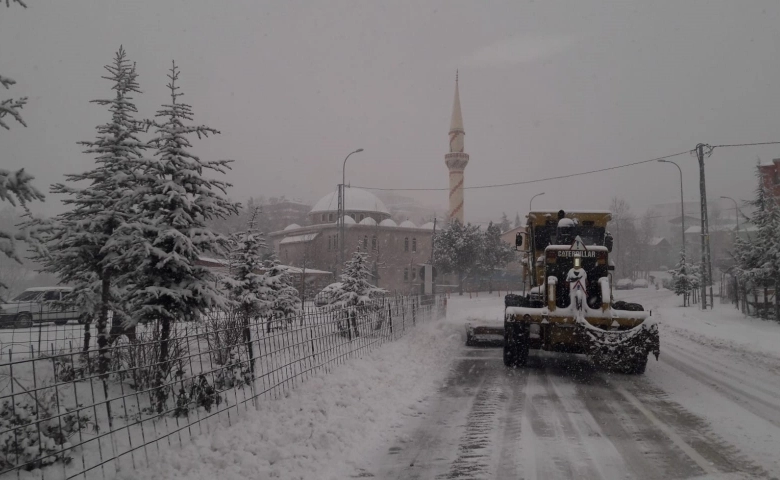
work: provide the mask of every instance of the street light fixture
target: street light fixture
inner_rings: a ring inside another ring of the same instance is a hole
[[[340,255],[339,272],[343,269],[344,262],[345,234],[345,226],[344,222],[345,210],[345,169],[348,158],[353,154],[363,152],[364,148],[359,148],[349,153],[344,160],[342,170],[342,182],[339,187],[339,206],[338,211],[339,235]]]
[[[545,194],[545,192],[543,192],[533,196],[529,202],[529,214],[532,210],[532,204],[533,200],[537,197]]]
[[[739,231],[739,213],[738,204],[736,200],[731,197],[725,196],[720,196],[720,198],[724,199],[728,199],[734,202],[735,207],[736,227],[737,235]]]
[[[676,166],[679,172],[680,180],[680,186],[681,196],[680,200],[681,204],[681,215],[682,235],[681,239],[682,245],[682,253],[685,257],[685,229],[684,216],[685,218],[684,209],[684,204],[683,183],[682,172],[680,166],[676,162],[663,159],[659,159],[658,162],[664,163],[668,163],[672,164]]]

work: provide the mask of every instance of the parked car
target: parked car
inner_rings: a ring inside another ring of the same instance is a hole
[[[627,279],[623,278],[625,279],[620,279],[616,282],[615,287],[616,290],[630,290],[634,288],[634,284],[633,283],[630,279]]]
[[[636,288],[648,288],[649,284],[647,280],[645,279],[635,279],[633,283],[633,287]]]
[[[340,282],[335,282],[323,288],[314,298],[314,302],[315,306],[320,307],[330,304],[334,298],[333,298],[337,290],[341,289],[342,283]]]
[[[10,326],[16,328],[31,327],[34,323],[53,322],[58,325],[63,325],[72,320],[76,320],[82,323],[84,318],[79,313],[76,308],[59,303],[65,294],[73,290],[69,287],[35,287],[26,290],[14,298],[0,305],[0,326]]]

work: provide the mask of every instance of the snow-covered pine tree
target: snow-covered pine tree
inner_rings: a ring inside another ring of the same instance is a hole
[[[167,369],[170,328],[173,321],[195,320],[207,309],[227,307],[229,300],[217,286],[215,276],[207,267],[196,264],[200,256],[209,253],[224,254],[227,239],[205,227],[208,220],[237,213],[239,205],[231,202],[225,196],[229,183],[203,177],[205,169],[222,174],[229,169],[230,160],[204,161],[189,151],[191,146],[188,136],[194,134],[200,137],[220,132],[207,126],[185,124],[193,119],[192,107],[179,101],[182,95],[177,84],[179,73],[174,61],[168,77],[171,100],[155,116],[163,121],[154,121],[156,135],[148,144],[156,149],[155,158],[144,159],[139,180],[141,186],[134,195],[136,217],[122,229],[126,237],[124,261],[132,262],[136,268],[125,277],[128,284],[128,303],[133,313],[127,317],[127,325],[133,325],[142,320],[158,320],[160,327],[160,350],[157,386],[157,410],[162,413],[167,395],[163,386]]]
[[[301,302],[298,290],[292,285],[293,281],[286,266],[280,264],[278,257],[273,251],[265,263],[266,271],[264,279],[269,290],[268,299],[270,304],[269,311],[269,319],[267,323],[267,327],[269,332],[273,322],[282,319],[288,322],[296,315],[302,313]]]
[[[263,262],[262,258],[266,245],[261,232],[257,232],[256,223],[259,208],[255,208],[245,231],[232,233],[229,240],[230,256],[229,255],[230,276],[226,281],[228,290],[241,318],[245,323],[265,313],[270,307],[269,295],[271,291],[267,284],[265,275],[261,271],[263,267]]]
[[[6,201],[15,207],[17,203],[29,214],[27,203],[34,200],[44,201],[44,195],[33,186],[31,182],[35,178],[23,169],[13,172],[0,168],[0,201]],[[26,98],[0,100],[0,127],[10,130],[9,125],[3,121],[4,116],[9,115],[22,125],[26,126],[19,112],[27,101]],[[23,236],[6,231],[0,230],[0,253],[20,263],[21,261],[17,254],[15,240]],[[0,75],[0,84],[7,90],[16,83],[13,79]],[[26,8],[26,4],[21,0],[5,0],[6,7],[10,7],[12,2]],[[5,287],[1,282],[0,289]]]
[[[480,248],[479,265],[482,274],[488,277],[489,290],[492,294],[492,278],[495,270],[505,267],[514,258],[515,254],[514,249],[508,244],[501,239],[501,231],[500,226],[496,225],[491,222],[483,234]]]
[[[444,274],[454,273],[458,275],[459,293],[463,294],[463,280],[465,276],[479,269],[479,256],[482,240],[482,235],[478,227],[470,224],[465,226],[457,221],[453,221],[445,228],[437,232],[434,237],[434,264],[439,271]]]
[[[27,203],[36,200],[44,201],[44,195],[32,185],[33,176],[26,172],[23,169],[13,172],[4,169],[0,169],[0,201],[4,201],[9,203],[13,206],[20,205],[29,214]],[[7,231],[0,230],[0,252],[17,262],[21,263],[16,250],[15,240],[20,238],[20,236]]]
[[[681,251],[680,255],[680,259],[674,268],[668,272],[672,275],[672,287],[675,294],[683,296],[683,306],[687,306],[689,302],[689,296],[692,286],[689,278],[691,265],[687,263],[685,254]]]
[[[776,288],[780,279],[780,205],[764,184],[762,176],[757,166],[756,172],[757,186],[755,193],[755,198],[746,203],[755,209],[749,222],[756,227],[757,231],[753,237],[745,240],[739,239],[735,242],[738,264],[738,274],[743,285],[747,285],[757,294],[758,289]],[[780,312],[776,305],[775,314],[776,318]]]
[[[143,125],[132,117],[137,111],[133,101],[132,93],[140,93],[135,65],[128,60],[125,51],[121,46],[115,55],[113,63],[104,67],[109,73],[103,78],[112,82],[113,98],[93,100],[97,105],[107,106],[112,118],[106,123],[98,126],[96,140],[78,143],[87,147],[84,153],[95,155],[96,167],[84,173],[65,175],[68,182],[90,182],[83,188],[61,184],[52,185],[51,192],[66,195],[63,203],[71,208],[53,219],[47,243],[48,255],[40,255],[38,259],[44,266],[44,270],[58,275],[61,282],[75,286],[71,300],[85,313],[97,319],[97,328],[100,372],[106,372],[110,358],[108,320],[110,309],[116,317],[124,310],[121,299],[122,293],[117,287],[118,276],[135,266],[121,263],[121,248],[118,244],[117,234],[121,225],[129,219],[132,211],[131,193],[137,188],[133,178],[146,146],[138,137]],[[85,346],[90,342],[86,335]]]
[[[19,112],[27,102],[27,97],[23,97],[16,99],[11,98],[0,100],[0,127],[10,130],[10,126],[2,119],[7,115],[11,117],[20,124],[26,127],[27,126]],[[0,83],[5,89],[9,89],[13,85],[17,82],[11,78],[0,75]],[[5,0],[7,9],[13,3],[18,4],[24,8],[27,8],[26,4],[21,0]]]
[[[502,214],[501,221],[499,225],[501,234],[502,233],[508,231],[512,228],[512,225],[507,216],[505,212],[502,212]]]
[[[350,307],[369,304],[373,298],[386,292],[385,290],[370,284],[368,280],[371,276],[370,264],[366,252],[358,250],[353,255],[345,264],[343,272],[341,275],[341,286],[335,291],[333,304],[344,307]]]
[[[516,215],[514,222],[514,228],[520,227],[522,224],[519,214],[519,211]]]

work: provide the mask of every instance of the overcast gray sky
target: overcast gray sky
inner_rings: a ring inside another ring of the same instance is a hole
[[[0,132],[0,165],[5,168],[27,167],[42,188],[94,163],[75,142],[94,138],[95,126],[109,118],[105,109],[88,101],[108,95],[109,83],[99,77],[121,43],[138,66],[143,95],[137,98],[141,116],[150,117],[165,98],[165,74],[172,58],[181,66],[181,86],[199,121],[221,130],[223,135],[194,143],[202,158],[235,158],[232,197],[244,201],[249,195],[286,196],[314,202],[340,182],[342,158],[356,147],[366,151],[350,160],[346,175],[353,185],[399,188],[448,187],[444,162],[456,67],[460,69],[460,90],[470,163],[465,176],[466,186],[533,179],[611,166],[686,150],[701,142],[713,144],[779,140],[780,4],[775,1],[598,2],[508,1],[229,1],[176,0],[92,1],[27,0],[29,8],[0,8],[0,72],[20,82],[9,92],[0,92],[0,98],[27,95],[31,100],[23,112],[29,127]],[[679,200],[678,173],[673,166],[653,163],[597,175],[517,187],[466,191],[466,221],[478,221],[525,212],[531,195],[544,191],[534,206],[549,208],[607,208],[611,196],[625,197],[638,212],[652,204]],[[721,195],[748,198],[754,185],[753,170],[757,155],[765,161],[780,156],[779,146],[716,151],[707,162],[708,193],[715,198]],[[698,173],[694,157],[681,156],[687,199],[698,196]],[[415,194],[422,202],[446,207],[447,191]],[[48,197],[46,214],[62,210],[56,198]]]

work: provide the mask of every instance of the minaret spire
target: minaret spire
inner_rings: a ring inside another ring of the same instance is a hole
[[[464,139],[465,133],[464,129],[459,94],[458,77],[458,73],[456,69],[456,84],[450,128],[449,134],[450,138],[450,152],[464,152]]]
[[[449,152],[445,156],[445,162],[449,170],[450,185],[449,198],[449,220],[464,223],[464,196],[463,192],[464,178],[464,171],[469,161],[469,155],[464,152],[464,143],[465,131],[464,129],[459,94],[459,73],[456,69],[456,82],[455,91],[449,136]]]

